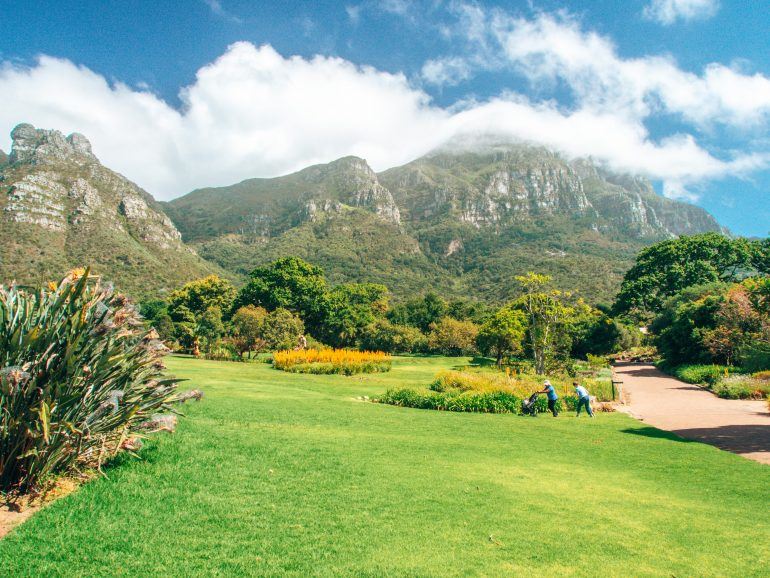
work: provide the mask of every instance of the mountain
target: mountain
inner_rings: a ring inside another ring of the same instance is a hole
[[[0,156],[0,236],[3,248],[0,254],[0,279],[5,282],[35,283],[60,277],[71,268],[91,264],[95,272],[116,283],[118,287],[137,296],[153,294],[175,287],[188,280],[208,274],[218,268],[202,260],[194,251],[183,244],[180,233],[156,201],[138,186],[102,165],[93,153],[89,141],[82,135],[74,133],[66,137],[59,131],[38,129],[28,124],[20,124],[11,133],[13,145],[9,156]]]
[[[593,301],[609,301],[640,247],[668,237],[722,229],[714,219],[701,208],[660,197],[645,178],[614,174],[585,159],[569,161],[548,149],[521,144],[495,143],[467,147],[450,145],[405,165],[376,174],[362,158],[348,157],[273,179],[250,179],[232,186],[197,190],[163,205],[188,242],[194,245],[202,256],[237,274],[281,256],[295,254],[323,266],[333,281],[362,280],[383,282],[401,296],[433,290],[460,297],[476,296],[501,302],[514,294],[513,276],[533,270],[551,274],[560,286],[575,289]]]

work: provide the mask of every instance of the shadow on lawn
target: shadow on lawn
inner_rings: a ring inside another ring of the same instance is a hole
[[[725,450],[737,453],[770,452],[770,425],[734,425],[698,428],[680,429],[670,432],[650,427],[632,428],[621,430],[625,433],[686,443],[699,442],[710,444]]]

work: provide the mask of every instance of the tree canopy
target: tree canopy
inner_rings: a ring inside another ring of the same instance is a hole
[[[760,245],[742,238],[734,239],[718,233],[707,233],[702,235],[685,236],[661,242],[646,248],[640,252],[633,267],[626,273],[614,305],[614,311],[618,314],[628,314],[645,321],[661,310],[666,299],[689,287],[720,281],[735,281],[758,265],[762,267],[762,260],[758,252]]]

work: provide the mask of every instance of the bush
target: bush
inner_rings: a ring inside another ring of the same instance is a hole
[[[504,413],[521,414],[521,398],[506,392],[490,392],[486,393],[466,392],[420,392],[410,389],[399,389],[397,390],[389,390],[375,401],[396,406],[447,411],[464,412],[495,413]]]
[[[770,394],[770,383],[759,379],[742,375],[735,375],[723,379],[717,384],[713,388],[714,393],[720,397],[728,399],[751,399],[758,400],[763,399]]]
[[[51,475],[68,472],[84,463],[97,465],[120,450],[121,444],[157,412],[168,410],[175,396],[176,379],[161,377],[161,358],[167,351],[153,330],[147,332],[136,310],[123,296],[113,293],[111,289],[89,279],[88,272],[77,271],[48,288],[28,291],[15,286],[0,288],[0,449],[0,492],[19,493],[39,490]]]
[[[471,355],[476,352],[476,341],[478,333],[478,326],[469,321],[459,321],[449,317],[445,317],[430,325],[430,333],[428,337],[428,346],[432,352],[450,356]]]
[[[421,392],[411,389],[392,389],[373,401],[396,406],[445,411],[487,413],[506,413],[518,415],[522,413],[522,398],[512,393],[503,391],[487,392],[461,391],[457,390],[440,392],[436,391]],[[576,410],[577,398],[573,395],[561,398],[557,403],[557,409],[562,412],[565,408],[572,411]],[[548,411],[546,398],[542,395],[537,399],[536,406],[538,412],[543,413]]]
[[[205,359],[221,361],[243,361],[243,357],[233,343],[218,341],[210,346],[209,350],[204,355]]]
[[[704,385],[712,387],[716,384],[729,373],[729,369],[725,366],[715,365],[682,365],[673,368],[671,372],[674,376],[686,383]]]
[[[437,374],[433,382],[429,385],[429,389],[436,392],[469,392],[484,393],[505,392],[510,393],[520,398],[528,398],[532,393],[543,389],[543,380],[542,376],[524,374],[514,375],[509,375],[499,372],[477,371],[442,371]],[[583,379],[579,380],[598,401],[612,401],[612,390],[610,378],[599,378],[597,379]],[[573,395],[572,378],[552,377],[550,380],[561,398],[567,398]]]
[[[589,365],[590,366],[597,369],[609,367],[609,363],[608,358],[604,356],[594,355],[589,353],[586,357]]]
[[[742,368],[749,372],[757,372],[765,370],[770,370],[770,349],[754,346],[745,348],[741,353],[741,359],[740,361]]]
[[[415,353],[427,350],[427,339],[418,328],[404,325],[399,325],[392,323],[386,319],[380,319],[366,328],[360,340],[361,347],[365,349],[383,351],[390,353]]]

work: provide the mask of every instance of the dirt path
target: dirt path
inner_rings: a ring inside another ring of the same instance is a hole
[[[651,365],[629,363],[616,365],[615,372],[618,379],[623,381],[623,388],[630,401],[623,411],[657,428],[670,431],[681,437],[704,442],[766,464],[770,464],[770,415],[766,401],[724,400],[699,387],[682,382],[664,374]]]

